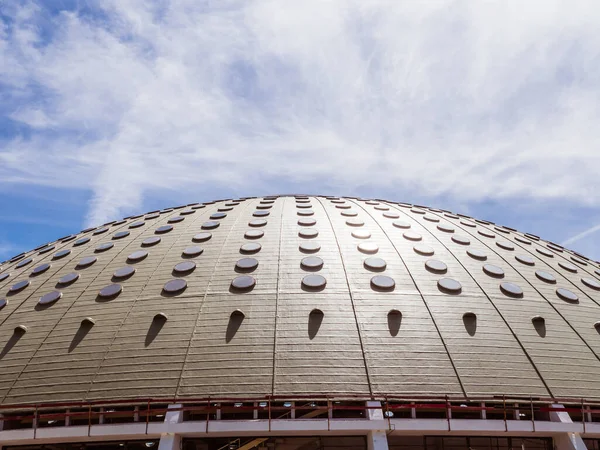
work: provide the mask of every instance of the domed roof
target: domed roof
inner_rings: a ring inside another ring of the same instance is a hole
[[[13,258],[0,266],[0,402],[7,404],[141,398],[245,397],[270,395],[355,394],[378,396],[463,395],[473,398],[496,395],[599,399],[600,395],[600,264],[531,234],[440,210],[389,201],[330,197],[284,196],[218,201],[156,211],[82,231]]]

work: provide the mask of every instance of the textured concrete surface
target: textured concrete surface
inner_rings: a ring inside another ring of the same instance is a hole
[[[104,226],[52,243],[56,248],[47,252],[33,251],[0,266],[0,299],[8,302],[0,311],[0,397],[2,404],[144,397],[182,398],[215,395],[235,396],[309,394],[465,395],[471,397],[507,394],[540,397],[600,399],[600,315],[600,269],[598,263],[530,235],[482,221],[426,208],[391,202],[340,198],[286,196],[215,202],[182,207],[140,216]],[[322,275],[327,285],[318,291],[305,288],[301,282],[306,275]],[[233,290],[231,281],[240,276],[253,276],[256,285],[248,291]],[[176,278],[186,279],[186,289],[173,295],[163,291],[164,284]],[[255,257],[259,266],[246,274],[235,270],[237,260]],[[121,284],[122,292],[114,298],[102,299],[97,294],[112,283]],[[311,272],[300,263],[307,255],[322,258],[323,267]],[[438,282],[445,278],[460,282],[460,292],[443,291]],[[174,266],[188,259],[197,263],[193,272],[173,273]],[[375,272],[364,265],[370,257],[384,259],[385,270]],[[114,279],[113,272],[128,265],[136,269],[128,279]],[[63,294],[56,302],[40,306],[40,297],[57,290]],[[203,225],[216,213],[225,212],[217,228],[204,230]],[[378,289],[376,275],[393,278],[393,289]],[[262,248],[255,254],[241,254],[241,245],[258,242]],[[507,296],[500,284],[516,284],[522,295]],[[315,253],[303,253],[298,246],[313,241],[321,246]],[[70,285],[56,284],[61,277],[76,272],[80,277]],[[182,254],[186,247],[201,246],[202,254],[190,258]],[[494,265],[504,273],[501,278],[488,275],[483,265]],[[140,261],[128,261],[128,255],[144,249],[149,255]],[[158,234],[154,231],[179,216],[169,232]],[[161,243],[143,247],[142,240],[160,235]],[[204,231],[212,233],[209,240],[196,243],[194,236]],[[556,290],[566,288],[577,300],[566,301]],[[535,271],[551,273],[556,282],[544,282]],[[16,293],[8,290],[23,279],[30,284]],[[265,232],[261,238],[246,239],[248,229]],[[303,238],[300,232],[308,228],[318,231],[317,237]],[[77,264],[88,255],[98,259],[84,268]],[[476,259],[466,252],[476,250],[485,253],[486,260]],[[111,241],[115,247],[96,252],[97,245]],[[47,262],[48,270],[32,276],[33,269]],[[249,226],[250,220],[266,219],[264,226]],[[69,255],[56,259],[56,251],[70,249]],[[129,231],[129,236],[114,238],[119,231]],[[314,219],[314,225],[298,223],[303,219]],[[267,211],[269,216],[255,217],[256,211]],[[84,236],[91,241],[75,245]]]

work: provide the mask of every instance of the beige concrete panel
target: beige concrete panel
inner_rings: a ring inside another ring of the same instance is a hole
[[[544,380],[555,397],[577,397],[600,398],[600,363],[593,353],[583,344],[581,340],[548,303],[534,302],[518,299],[511,299],[498,297],[492,299],[519,339],[541,374]],[[545,335],[535,328],[531,320],[535,316],[542,316],[545,320]]]
[[[468,396],[491,396],[500,391],[508,395],[530,395],[547,397],[549,393],[518,342],[492,304],[477,297],[460,296],[460,305],[455,304],[453,299],[440,295],[426,297],[427,302],[450,353]],[[475,320],[463,315],[468,312],[475,314]]]
[[[275,314],[276,295],[249,294],[228,294],[208,295],[203,303],[189,347],[177,396],[237,395],[270,394],[272,387]],[[241,322],[230,314],[239,309],[244,315]]]
[[[406,295],[395,293],[359,292],[353,294],[357,316],[359,320],[364,349],[371,383],[373,387],[373,393],[384,395],[393,392],[399,395],[463,395],[462,389],[442,341],[420,295]],[[398,310],[401,314],[400,320],[394,316],[388,317],[388,313],[393,309]]]
[[[279,294],[275,362],[275,385],[274,394],[351,393],[368,394],[369,388],[362,350],[350,299],[348,294],[321,292],[322,293]],[[322,322],[317,315],[311,319],[310,312],[317,308],[323,312]]]

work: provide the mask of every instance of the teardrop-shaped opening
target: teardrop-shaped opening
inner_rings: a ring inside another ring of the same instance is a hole
[[[145,345],[146,347],[152,344],[164,326],[167,321],[168,317],[165,313],[161,312],[154,316],[147,333],[145,341]]]
[[[532,319],[532,323],[536,331],[540,337],[544,338],[546,335],[546,329],[545,320],[543,317],[539,316],[534,316]]]
[[[477,317],[475,313],[469,311],[463,314],[463,322],[465,329],[470,336],[474,336],[476,334],[477,328]]]
[[[387,318],[388,324],[388,328],[391,336],[396,337],[399,332],[401,324],[402,318],[402,314],[398,309],[393,309],[388,312]]]
[[[156,314],[153,319],[155,321],[164,321],[168,320],[168,316],[165,313],[161,312],[157,314]]]
[[[241,326],[245,317],[243,311],[237,309],[231,313],[228,324],[226,332],[226,343],[229,343],[235,336],[237,332]]]
[[[27,331],[27,327],[24,325],[17,325],[14,330],[14,334],[19,334],[21,335],[26,333]]]
[[[594,324],[594,327],[599,334],[600,334],[600,321],[599,321]]]
[[[320,309],[315,308],[311,311],[309,315],[308,328],[308,335],[310,340],[314,339],[318,332],[322,323],[324,315]]]
[[[74,336],[70,344],[68,351],[70,353],[77,348],[77,347],[84,339],[95,324],[95,320],[90,317],[86,317],[81,321],[80,326]]]

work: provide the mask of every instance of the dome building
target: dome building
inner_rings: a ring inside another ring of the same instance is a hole
[[[16,256],[0,265],[0,449],[136,449],[185,450],[260,449],[287,450],[334,449],[600,449],[600,263],[561,246],[505,226],[438,209],[382,200],[297,195],[215,201],[163,209],[90,228]]]

